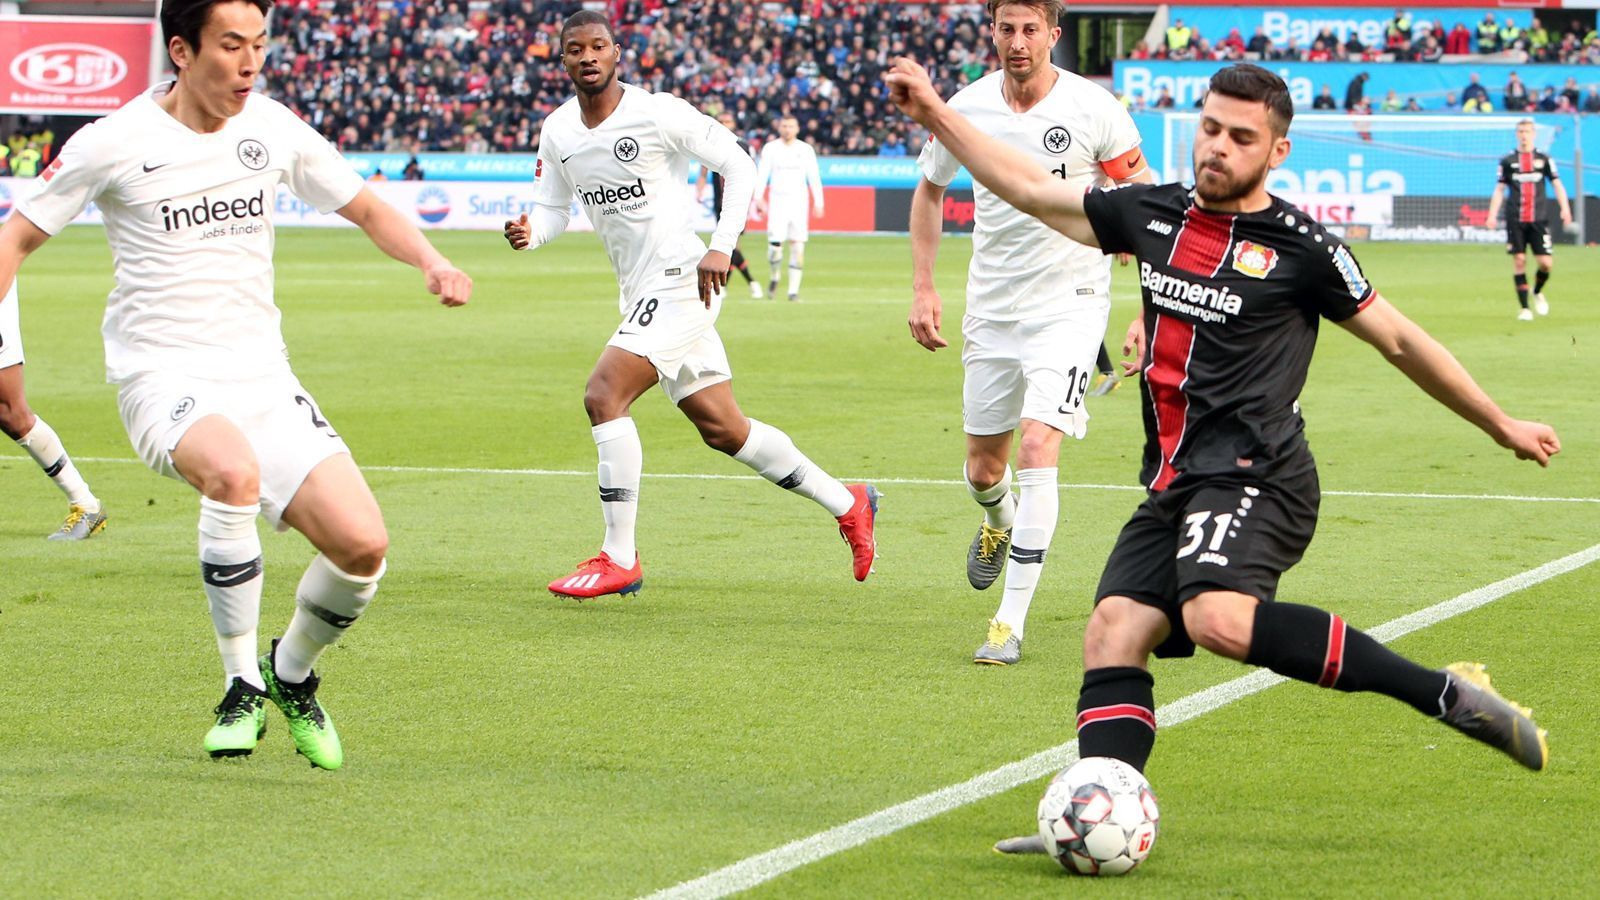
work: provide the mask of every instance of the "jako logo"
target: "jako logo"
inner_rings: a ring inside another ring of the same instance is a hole
[[[0,184],[0,222],[9,217],[13,208],[13,198],[11,192],[4,186]]]
[[[260,218],[266,216],[266,191],[261,189],[254,196],[212,201],[202,195],[194,205],[173,206],[169,200],[160,206],[165,231],[172,232],[176,230],[248,217]]]
[[[430,187],[419,192],[416,201],[416,212],[421,219],[430,224],[436,224],[447,218],[451,210],[449,199],[442,189]]]
[[[634,184],[617,187],[605,186],[598,187],[593,190],[579,190],[579,196],[584,204],[595,206],[614,204],[627,199],[643,199],[646,195],[641,179],[636,179]]]
[[[128,73],[128,65],[120,55],[97,45],[78,43],[60,43],[40,46],[26,50],[13,59],[9,68],[11,76],[26,87],[40,91],[69,94],[85,94],[104,90],[120,83]]]

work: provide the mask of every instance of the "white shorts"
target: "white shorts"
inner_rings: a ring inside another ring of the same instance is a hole
[[[724,347],[714,325],[722,305],[722,295],[715,295],[709,310],[700,299],[697,284],[674,285],[647,292],[643,298],[635,300],[607,344],[648,359],[656,369],[660,385],[674,405],[703,389],[731,379],[731,369]]]
[[[20,328],[20,317],[15,279],[11,288],[0,305],[0,370],[24,363],[22,338]]]
[[[965,433],[979,436],[1007,433],[1017,428],[1022,418],[1037,420],[1075,438],[1083,439],[1090,417],[1084,405],[1108,319],[1109,299],[1076,308],[1064,315],[1043,320],[1001,321],[964,317],[962,358],[964,370],[963,415]]]
[[[291,372],[248,381],[217,381],[147,372],[121,384],[118,397],[119,412],[133,448],[144,463],[157,473],[182,481],[169,456],[191,425],[210,415],[222,415],[238,428],[252,445],[259,466],[261,515],[278,530],[286,529],[280,518],[311,470],[328,457],[350,450],[323,415],[313,398]]]
[[[791,241],[804,242],[808,239],[809,204],[806,200],[798,203],[781,201],[770,205],[767,226],[767,239],[769,243],[779,243]]]

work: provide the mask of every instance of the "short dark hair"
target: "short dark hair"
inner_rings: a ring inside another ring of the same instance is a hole
[[[1040,13],[1051,28],[1059,25],[1064,12],[1064,0],[987,0],[986,6],[990,21],[996,21],[998,14],[1003,7],[1010,5],[1020,5],[1029,7]]]
[[[565,43],[568,32],[577,28],[592,25],[598,25],[604,28],[611,42],[615,43],[615,33],[609,20],[605,15],[592,10],[584,9],[573,14],[564,21],[561,31],[561,42]]]
[[[1210,81],[1209,91],[1237,99],[1262,103],[1267,107],[1269,121],[1276,135],[1281,137],[1288,132],[1293,116],[1293,104],[1287,85],[1281,77],[1262,67],[1248,63],[1236,63],[1220,70],[1213,75]]]
[[[227,2],[246,2],[256,7],[266,17],[274,6],[273,0],[165,0],[161,3],[159,19],[163,34],[163,44],[169,47],[174,37],[182,38],[191,48],[198,50],[200,46],[200,36],[207,21],[212,7]]]

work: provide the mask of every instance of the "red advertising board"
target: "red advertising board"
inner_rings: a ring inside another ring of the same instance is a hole
[[[0,16],[0,112],[96,115],[110,113],[149,87],[153,20],[103,17]]]

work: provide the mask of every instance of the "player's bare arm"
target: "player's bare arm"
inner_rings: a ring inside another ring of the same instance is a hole
[[[910,224],[914,299],[908,318],[911,335],[917,343],[931,351],[946,347],[949,343],[939,335],[942,322],[942,301],[934,282],[934,266],[942,233],[942,203],[946,188],[921,178],[911,201]]]
[[[1559,437],[1550,425],[1511,418],[1478,386],[1467,371],[1446,348],[1382,297],[1378,295],[1361,312],[1339,324],[1379,350],[1386,359],[1432,397],[1489,435],[1502,446],[1513,451],[1519,459],[1533,460],[1546,467],[1551,457],[1560,451]]]
[[[1564,227],[1571,227],[1573,220],[1569,199],[1562,182],[1558,179],[1553,182],[1553,186],[1558,205],[1561,222]]]
[[[1120,361],[1123,377],[1131,376],[1142,370],[1146,351],[1146,332],[1143,316],[1135,316],[1128,325],[1122,346],[1122,355],[1126,358]]]
[[[1489,227],[1493,227],[1498,219],[1505,185],[1497,183],[1489,199],[1486,221]]]
[[[339,215],[362,229],[378,248],[393,258],[421,270],[425,275],[428,292],[439,297],[442,304],[451,307],[464,305],[470,299],[472,284],[470,277],[452,265],[426,238],[417,227],[368,189],[363,188],[352,201],[338,210]]]
[[[20,213],[12,216],[0,229],[0,302],[2,302],[9,286],[14,282],[23,260],[47,241],[50,235],[35,225]]]
[[[983,184],[1008,203],[1079,243],[1096,247],[1100,244],[1084,213],[1082,191],[1054,177],[1022,153],[982,133],[961,115],[948,107],[937,94],[925,69],[910,59],[899,58],[886,76],[892,101],[906,114],[923,125]]]

